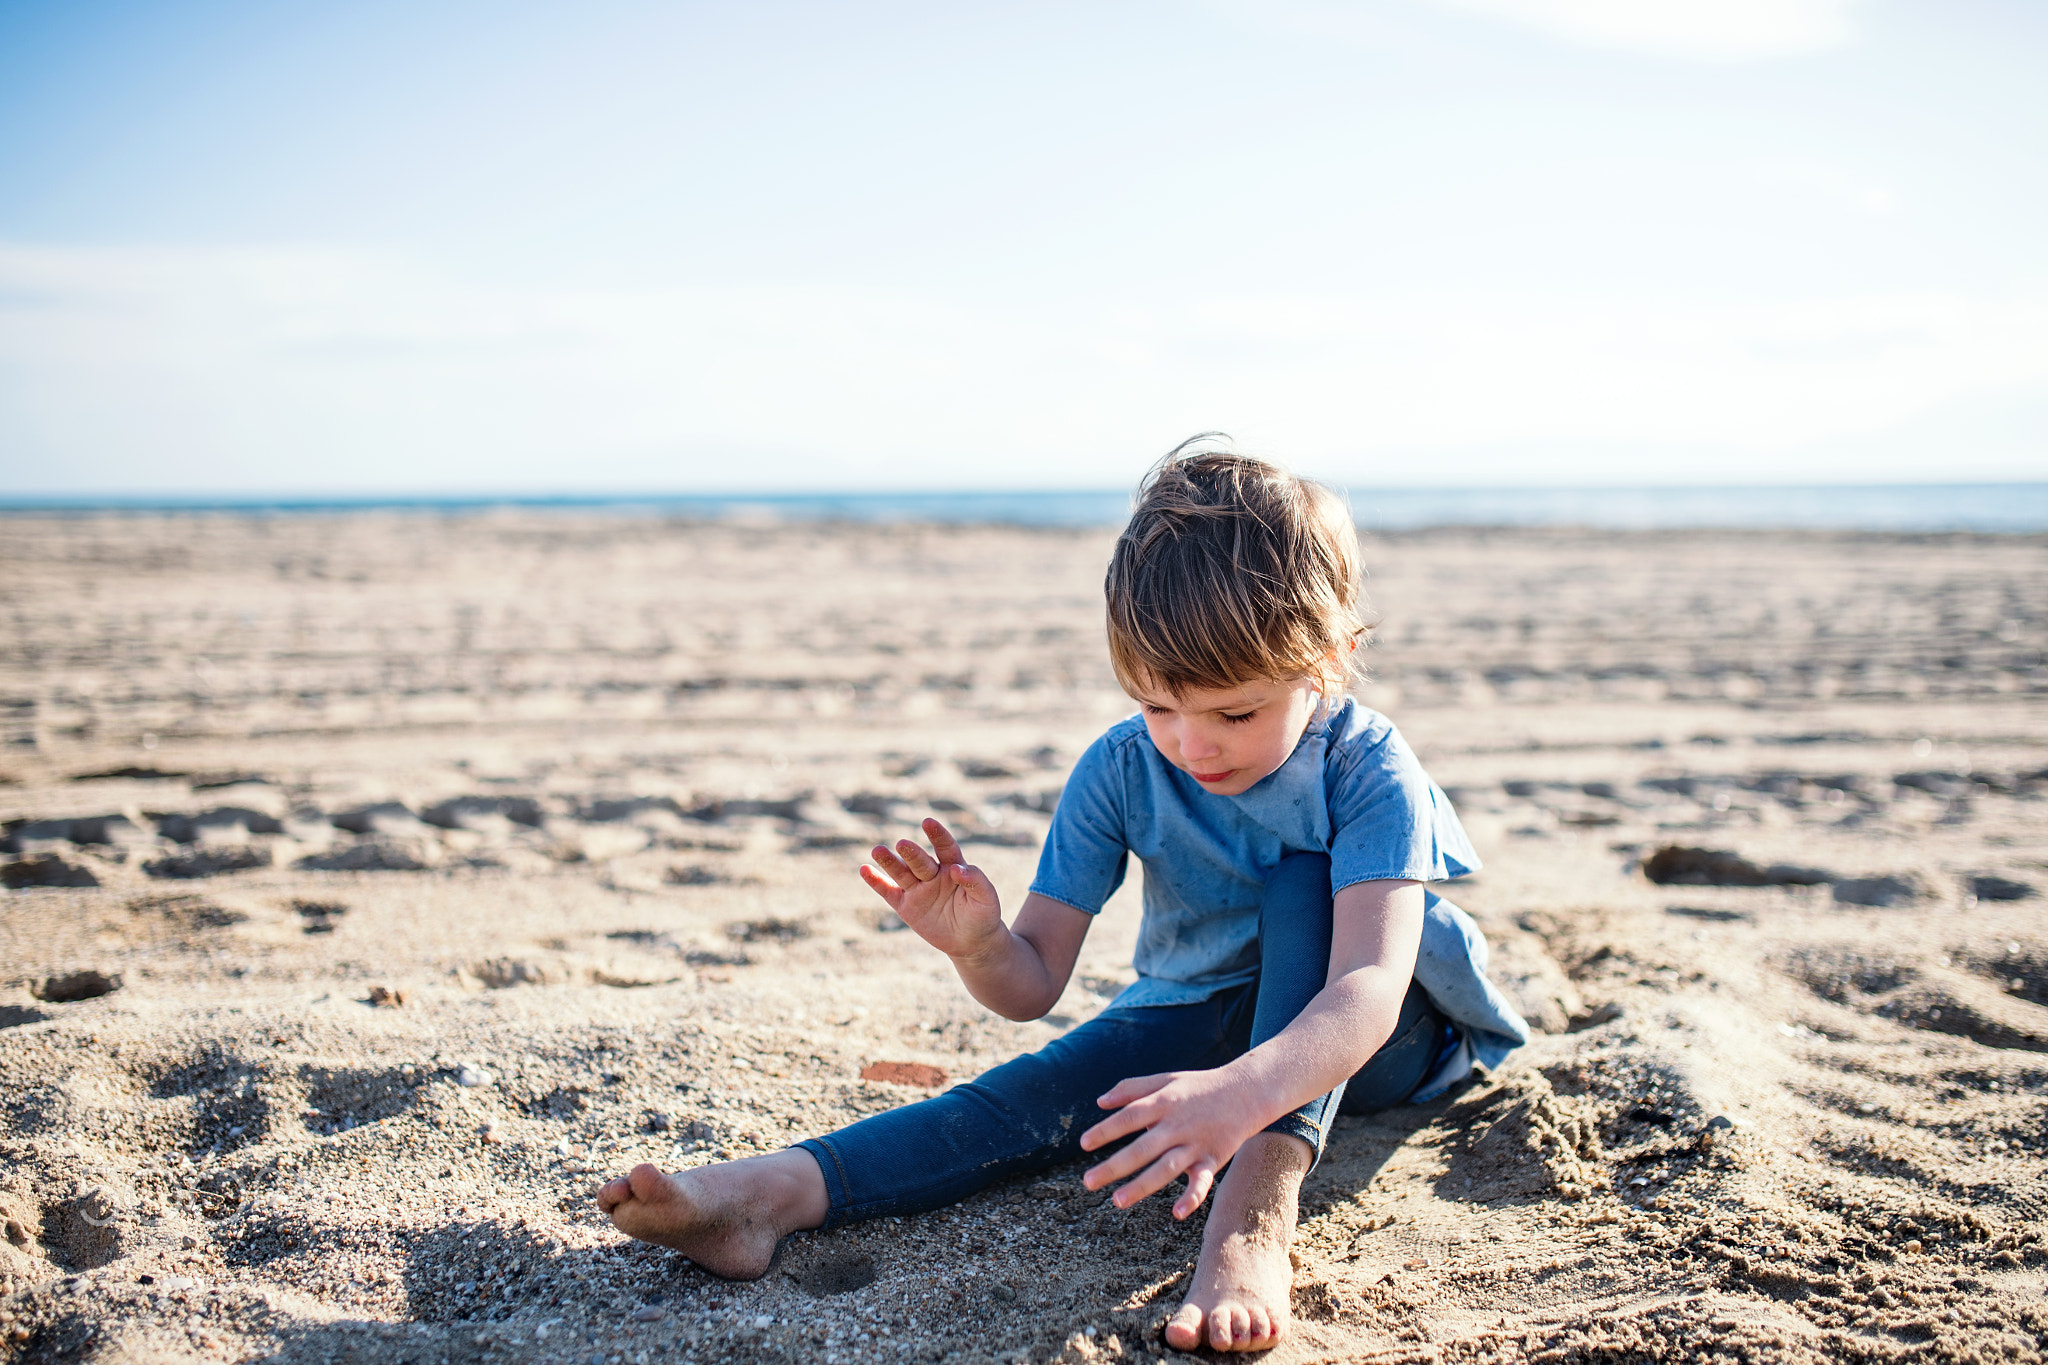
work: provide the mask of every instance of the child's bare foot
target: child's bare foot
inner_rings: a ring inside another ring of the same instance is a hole
[[[1214,1194],[1198,1262],[1186,1301],[1165,1327],[1166,1343],[1178,1350],[1192,1350],[1205,1343],[1218,1351],[1261,1351],[1277,1345],[1289,1328],[1292,1279],[1290,1248],[1295,1228],[1299,1187],[1313,1157],[1306,1143],[1296,1137],[1262,1132],[1239,1149]]]
[[[626,1176],[608,1182],[597,1191],[597,1201],[621,1232],[680,1251],[702,1268],[725,1278],[751,1280],[766,1274],[780,1239],[796,1230],[820,1226],[830,1206],[827,1191],[815,1159],[804,1149],[789,1150],[665,1175],[651,1164],[639,1164]]]

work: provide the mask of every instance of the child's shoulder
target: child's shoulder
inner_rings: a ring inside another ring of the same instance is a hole
[[[1330,752],[1359,753],[1402,743],[1398,730],[1388,717],[1366,706],[1355,697],[1346,695],[1332,708],[1322,722]]]
[[[1396,726],[1388,717],[1362,704],[1355,697],[1345,696],[1325,720],[1326,764],[1334,769],[1353,773],[1369,769],[1389,773],[1421,772],[1420,762]]]
[[[1110,726],[1088,747],[1106,756],[1120,756],[1138,741],[1148,739],[1143,713],[1135,713]]]
[[[1066,784],[1068,788],[1112,785],[1129,780],[1133,766],[1142,768],[1152,750],[1142,714],[1135,714],[1112,725],[1086,746],[1069,773]]]
[[[1141,786],[1147,783],[1148,758],[1156,758],[1156,750],[1150,743],[1141,713],[1117,722],[1088,744],[1071,768],[1062,787],[1059,810],[1069,812],[1098,801],[1117,807],[1134,782]]]

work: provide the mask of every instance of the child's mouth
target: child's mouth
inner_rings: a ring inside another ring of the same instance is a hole
[[[1211,774],[1195,772],[1190,773],[1197,781],[1206,784],[1213,784],[1222,782],[1229,778],[1235,770],[1228,770]]]

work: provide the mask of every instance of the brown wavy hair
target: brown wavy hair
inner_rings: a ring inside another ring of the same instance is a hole
[[[1188,689],[1228,689],[1255,680],[1285,681],[1311,675],[1333,699],[1351,682],[1355,644],[1367,637],[1358,538],[1349,510],[1335,491],[1239,451],[1223,433],[1204,433],[1182,443],[1156,464],[1139,486],[1131,518],[1115,545],[1106,580],[1108,642],[1113,668],[1127,692],[1162,685],[1178,696]]]

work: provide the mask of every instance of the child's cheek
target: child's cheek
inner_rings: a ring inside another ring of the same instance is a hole
[[[1170,741],[1162,738],[1160,727],[1149,715],[1146,719],[1146,727],[1148,738],[1157,752],[1171,764],[1178,766],[1178,760]]]

